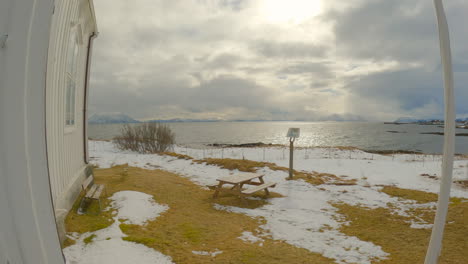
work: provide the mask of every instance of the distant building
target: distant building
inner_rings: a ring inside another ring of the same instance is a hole
[[[56,0],[51,23],[49,49],[47,63],[46,102],[46,120],[47,154],[52,197],[60,235],[64,235],[63,220],[81,191],[81,184],[84,180],[88,160],[87,151],[87,137],[86,133],[88,82],[89,69],[92,41],[97,32],[96,22],[92,0]]]

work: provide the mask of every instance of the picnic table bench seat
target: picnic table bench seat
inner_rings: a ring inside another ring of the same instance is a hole
[[[276,183],[274,182],[267,182],[269,183],[264,183],[260,185],[257,185],[253,187],[242,191],[241,193],[246,195],[250,195],[256,192],[261,190],[265,190],[265,192],[269,195],[268,187],[275,187],[276,185]]]

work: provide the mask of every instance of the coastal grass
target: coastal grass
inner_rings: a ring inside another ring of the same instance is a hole
[[[457,180],[459,181],[455,181],[453,182],[464,188],[468,188],[468,180]]]
[[[371,242],[382,247],[382,250],[391,254],[388,258],[377,263],[385,264],[389,263],[400,264],[404,264],[423,263],[431,233],[431,229],[416,229],[410,227],[410,221],[417,218],[422,219],[429,223],[433,222],[435,213],[432,209],[421,209],[413,210],[410,217],[405,217],[392,213],[392,210],[388,208],[379,208],[373,209],[341,203],[333,205],[344,218],[345,223],[339,230],[349,236],[355,236],[362,240]],[[454,201],[450,204],[444,236],[442,253],[439,264],[459,264],[466,263],[466,252],[468,252],[468,245],[467,241],[468,231],[468,201],[459,199]]]
[[[65,248],[73,245],[76,244],[76,241],[67,237],[66,237],[62,244],[62,248]]]
[[[214,209],[215,202],[235,206],[243,205],[236,196],[222,196],[218,199],[212,200],[213,191],[206,190],[193,183],[188,179],[175,174],[160,170],[148,170],[121,165],[106,169],[95,169],[96,182],[106,185],[108,194],[126,190],[143,192],[152,195],[156,202],[168,205],[169,209],[157,218],[143,226],[121,223],[120,228],[126,235],[124,240],[142,244],[155,249],[166,255],[171,256],[175,263],[205,264],[210,263],[245,263],[249,264],[292,263],[334,263],[333,260],[324,257],[319,254],[264,236],[262,244],[245,242],[239,238],[245,230],[259,236],[258,230],[266,221],[261,218],[253,218],[243,214]],[[67,220],[67,227],[72,227],[81,233],[91,231],[91,227],[85,223],[81,217],[86,217],[87,221],[99,220],[99,215],[78,215]],[[214,252],[219,250],[223,252],[215,256],[196,255],[191,251],[199,251]],[[265,200],[256,201],[248,200],[247,204],[253,208],[264,205],[269,201]]]
[[[254,199],[256,198],[280,198],[284,196],[271,190],[271,187],[269,190],[269,195],[266,197],[263,193],[263,191],[258,191],[260,192],[255,193],[249,197],[246,197],[247,202],[245,203],[236,197],[231,194],[227,193],[221,191],[216,199],[216,203],[222,205],[227,206],[231,206],[250,209],[255,209],[263,206],[268,204],[268,200],[264,199]],[[251,196],[253,199],[250,199]]]
[[[384,186],[381,190],[381,192],[383,192],[390,196],[397,197],[402,199],[413,200],[421,204],[432,202],[437,202],[438,198],[438,194],[421,191],[409,189],[405,189],[393,186]]]
[[[408,189],[401,188],[394,186],[384,186],[380,191],[385,193],[390,196],[395,197],[406,200],[411,200],[415,201],[420,204],[423,204],[433,202],[438,202],[438,194],[423,191]],[[455,204],[463,202],[468,202],[468,199],[461,198],[455,197],[451,197],[450,202]]]
[[[205,163],[208,165],[212,165],[220,167],[225,169],[232,170],[238,170],[244,172],[257,172],[258,169],[262,168],[267,167],[273,170],[280,170],[287,171],[288,169],[284,167],[277,166],[276,164],[267,162],[262,162],[243,159],[236,159],[226,158],[222,159],[216,158],[208,158],[200,160],[195,160],[193,161],[200,164]]]
[[[295,171],[294,170],[293,179],[302,179],[307,182],[313,185],[329,184],[330,185],[356,185],[358,180],[354,179],[347,179],[346,176],[337,176],[333,174],[327,173],[320,173],[315,171],[311,172],[307,172]]]
[[[86,211],[82,214],[78,214],[80,203],[84,194],[83,194],[75,201],[74,205],[66,217],[65,222],[67,232],[79,232],[77,233],[91,232],[108,227],[114,222],[112,218],[112,214],[114,210],[107,210],[99,211],[99,205],[97,201],[90,201],[84,204],[83,209]],[[102,208],[106,208],[110,202],[107,198],[103,192],[101,198]]]
[[[96,236],[97,235],[93,234],[89,236],[85,238],[84,238],[83,242],[86,244],[87,244],[91,243]]]
[[[225,169],[232,170],[238,170],[244,172],[257,172],[259,169],[267,167],[272,170],[277,171],[282,171],[286,172],[289,171],[289,168],[279,166],[273,163],[256,161],[241,159],[231,159],[227,158],[223,159],[213,158],[206,158],[208,159],[196,160],[193,162],[200,163],[205,163],[208,165],[212,165],[220,167]],[[354,179],[346,179],[346,176],[338,176],[331,174],[327,173],[311,172],[305,172],[301,171],[293,170],[293,179],[301,179],[311,184],[316,185],[326,184],[341,185],[355,185],[358,181]]]
[[[194,158],[188,155],[181,154],[173,152],[163,152],[158,154],[163,155],[174,157],[178,159],[190,160]]]

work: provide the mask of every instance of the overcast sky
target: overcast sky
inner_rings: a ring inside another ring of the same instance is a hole
[[[91,113],[122,112],[139,119],[169,119],[173,118],[275,120],[393,120],[399,117],[440,117],[443,112],[443,89],[436,21],[432,1],[424,0],[204,0],[94,0],[100,35],[95,41],[92,67],[90,109]],[[450,0],[445,2],[450,28],[455,71],[457,110],[459,117],[468,115],[468,0]]]

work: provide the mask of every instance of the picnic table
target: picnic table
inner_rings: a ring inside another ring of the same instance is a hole
[[[276,183],[273,182],[265,183],[263,179],[264,174],[254,173],[242,173],[234,175],[217,179],[218,183],[215,187],[215,193],[213,194],[213,198],[217,198],[220,191],[231,193],[238,196],[242,199],[246,196],[251,195],[256,192],[261,190],[265,190],[265,193],[268,197],[269,193],[268,187],[275,187]],[[243,190],[244,185],[252,185],[253,187]],[[230,185],[230,188],[223,188],[223,185]]]

